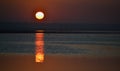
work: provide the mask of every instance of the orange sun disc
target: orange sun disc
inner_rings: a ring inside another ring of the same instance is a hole
[[[40,20],[44,18],[44,13],[39,11],[38,13],[37,11],[35,15],[36,19]]]

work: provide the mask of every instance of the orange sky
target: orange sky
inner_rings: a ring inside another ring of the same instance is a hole
[[[15,22],[31,22],[35,21],[34,18],[34,12],[39,9],[45,11],[46,15],[46,22],[51,23],[74,23],[76,22],[81,23],[85,22],[86,23],[120,23],[119,16],[119,12],[120,12],[119,8],[120,4],[117,0],[85,0],[4,0],[0,1],[0,19],[1,19],[0,21]]]

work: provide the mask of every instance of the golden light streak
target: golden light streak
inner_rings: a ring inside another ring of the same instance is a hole
[[[44,18],[44,13],[40,11],[38,13],[37,11],[35,15],[36,19],[40,20]]]
[[[35,61],[38,62],[42,62],[40,63],[44,62],[44,33],[36,33],[35,37],[36,36],[35,46],[36,44],[35,55]]]
[[[44,62],[44,54],[37,53],[36,56],[36,62],[42,62],[40,63]]]

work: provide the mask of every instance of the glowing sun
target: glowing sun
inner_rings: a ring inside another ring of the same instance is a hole
[[[37,11],[35,15],[36,19],[41,20],[44,18],[44,13],[40,11],[38,13]]]

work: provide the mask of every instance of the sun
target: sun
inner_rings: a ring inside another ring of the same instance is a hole
[[[44,13],[40,11],[38,11],[38,13],[37,11],[35,15],[36,19],[41,20],[44,18]]]

